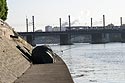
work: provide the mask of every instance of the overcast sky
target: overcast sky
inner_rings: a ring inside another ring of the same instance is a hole
[[[112,23],[115,25],[120,25],[120,17],[123,17],[123,23],[125,23],[125,10],[124,12],[125,4],[125,0],[8,0],[8,5],[9,11],[8,18],[7,22],[17,31],[26,31],[25,21],[26,15],[30,22],[32,22],[31,17],[34,16],[35,16],[35,30],[42,29],[44,30],[44,27],[47,25],[55,26],[59,26],[59,18],[62,18],[63,23],[64,22],[68,21],[68,15],[72,16],[71,17],[71,21],[73,22],[73,21],[75,22],[74,25],[83,25],[90,26],[90,19],[92,16],[93,20],[93,25],[97,25],[101,26],[102,24],[102,15],[104,14],[106,18],[106,24]],[[30,25],[30,30],[28,31],[32,31],[32,27]]]

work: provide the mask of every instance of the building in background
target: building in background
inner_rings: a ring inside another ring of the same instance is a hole
[[[45,32],[49,32],[53,31],[53,30],[52,26],[48,26],[50,25],[46,26],[45,27]]]
[[[60,31],[60,28],[58,27],[53,27],[53,29],[51,30],[56,31]]]
[[[60,27],[55,27],[49,26],[45,26],[45,32],[58,31],[60,31]],[[61,27],[61,31],[66,31],[66,27]]]

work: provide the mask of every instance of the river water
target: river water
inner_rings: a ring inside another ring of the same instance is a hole
[[[88,44],[78,43],[80,44],[68,45],[61,46],[59,45],[50,45],[54,52],[55,52],[64,60],[68,67],[73,78],[74,82],[75,83],[125,83],[125,43],[117,43],[99,44]]]

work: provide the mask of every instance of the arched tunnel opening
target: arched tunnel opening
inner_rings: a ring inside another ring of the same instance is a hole
[[[38,46],[33,49],[32,52],[32,60],[33,64],[40,64],[53,63],[54,61],[53,55],[53,51],[48,47],[45,45],[41,45],[43,46]]]
[[[18,45],[16,46],[21,52],[23,57],[25,58],[30,62],[34,64],[43,64],[54,63],[54,57],[53,59],[54,54],[52,50],[52,49],[45,45],[39,46],[37,46],[33,49],[31,54],[27,51],[26,50],[28,49],[24,50],[26,49]]]

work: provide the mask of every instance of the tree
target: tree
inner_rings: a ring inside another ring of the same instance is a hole
[[[5,21],[7,19],[8,9],[6,0],[0,0],[0,19],[4,20]]]

